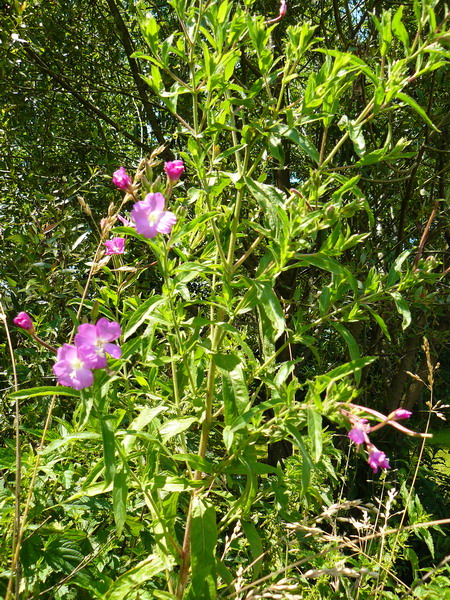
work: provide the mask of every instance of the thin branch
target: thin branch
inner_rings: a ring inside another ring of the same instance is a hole
[[[147,92],[147,87],[141,76],[141,70],[139,64],[136,59],[132,57],[134,52],[133,43],[128,30],[117,6],[114,0],[106,0],[115,24],[118,30],[128,61],[133,79],[140,98],[153,132],[160,145],[167,146],[167,141],[164,136],[157,118],[154,112],[149,98]],[[166,148],[162,154],[164,160],[173,160],[174,156],[170,149]]]
[[[68,82],[65,77],[57,73],[48,67],[38,54],[34,52],[31,48],[24,45],[23,48],[26,53],[40,70],[48,75],[64,89],[80,102],[83,107],[113,127],[118,132],[135,145],[148,151],[153,148],[147,144],[143,143],[137,138],[126,131],[122,126],[103,111],[89,101]]]

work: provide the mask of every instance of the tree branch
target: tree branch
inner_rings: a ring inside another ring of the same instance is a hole
[[[25,52],[40,70],[48,75],[64,89],[80,102],[83,107],[113,127],[119,133],[138,147],[148,150],[152,150],[151,146],[142,142],[127,131],[117,122],[87,99],[70,84],[64,76],[57,73],[47,66],[40,56],[29,47],[24,45],[23,48]]]
[[[132,76],[141,101],[153,133],[161,146],[167,145],[158,120],[154,112],[147,92],[148,88],[141,76],[141,70],[138,61],[132,57],[135,50],[132,40],[126,25],[114,0],[107,0],[108,5],[121,39],[131,71]],[[166,148],[161,154],[166,160],[173,160],[174,156],[170,149]]]

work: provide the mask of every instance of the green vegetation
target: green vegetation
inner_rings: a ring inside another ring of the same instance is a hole
[[[385,1],[291,3],[217,0],[155,2],[31,0],[0,5],[1,123],[0,286],[2,409],[0,420],[0,597],[4,599],[110,600],[317,599],[450,599],[448,430],[450,233],[448,220],[449,52],[448,7],[437,0],[414,0],[404,6]]]

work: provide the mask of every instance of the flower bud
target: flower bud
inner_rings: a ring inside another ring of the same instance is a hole
[[[131,183],[131,179],[126,172],[125,167],[121,167],[113,173],[112,181],[115,186],[119,189],[125,191],[131,191],[132,184]]]
[[[179,160],[168,162],[165,163],[165,171],[168,178],[173,182],[177,182],[180,177],[184,171],[184,166],[183,161]]]
[[[28,313],[22,311],[15,317],[13,321],[16,326],[21,328],[31,333],[34,333],[34,326],[31,318],[28,314]]]
[[[411,417],[412,413],[411,411],[401,408],[394,410],[389,416],[390,419],[393,420],[407,419]]]

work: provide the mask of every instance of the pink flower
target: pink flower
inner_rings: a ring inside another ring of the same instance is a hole
[[[164,210],[165,206],[165,197],[160,193],[148,193],[144,200],[135,203],[130,215],[135,224],[136,231],[148,238],[154,238],[158,233],[169,234],[177,219],[174,213]]]
[[[360,419],[354,418],[353,423],[354,427],[349,431],[348,436],[355,444],[360,445],[364,443],[369,443],[369,439],[367,433],[371,430],[367,419]]]
[[[94,380],[94,376],[89,366],[95,358],[95,353],[92,348],[86,347],[77,347],[69,344],[65,344],[57,350],[57,361],[53,366],[53,371],[60,385],[71,387],[78,390],[91,386]]]
[[[176,161],[166,162],[165,165],[165,171],[168,178],[173,182],[177,182],[180,177],[184,171],[184,165],[182,160],[174,160]]]
[[[125,250],[125,238],[116,237],[111,240],[104,241],[104,245],[106,246],[106,255],[123,254]]]
[[[401,408],[399,408],[395,410],[389,415],[389,419],[395,420],[406,419],[410,418],[412,414],[412,412],[408,410]]]
[[[118,345],[110,343],[120,337],[121,333],[121,329],[119,323],[110,321],[103,317],[95,324],[83,324],[78,327],[78,332],[75,336],[74,340],[77,347],[84,348],[89,348],[92,352],[87,361],[87,366],[91,368],[102,368],[107,366],[106,352],[114,358],[120,358],[122,353]]]
[[[374,473],[377,473],[379,467],[386,469],[390,468],[389,462],[384,452],[380,451],[373,446],[371,446],[368,459],[368,464],[372,469]]]
[[[125,226],[131,227],[133,226],[133,222],[125,218],[118,214],[117,217],[120,222]]]
[[[121,167],[113,173],[112,181],[115,186],[119,189],[126,191],[131,191],[131,180],[126,171],[124,167]]]
[[[26,312],[22,311],[13,319],[14,324],[18,327],[30,332],[30,333],[34,333],[34,326],[31,317]]]

